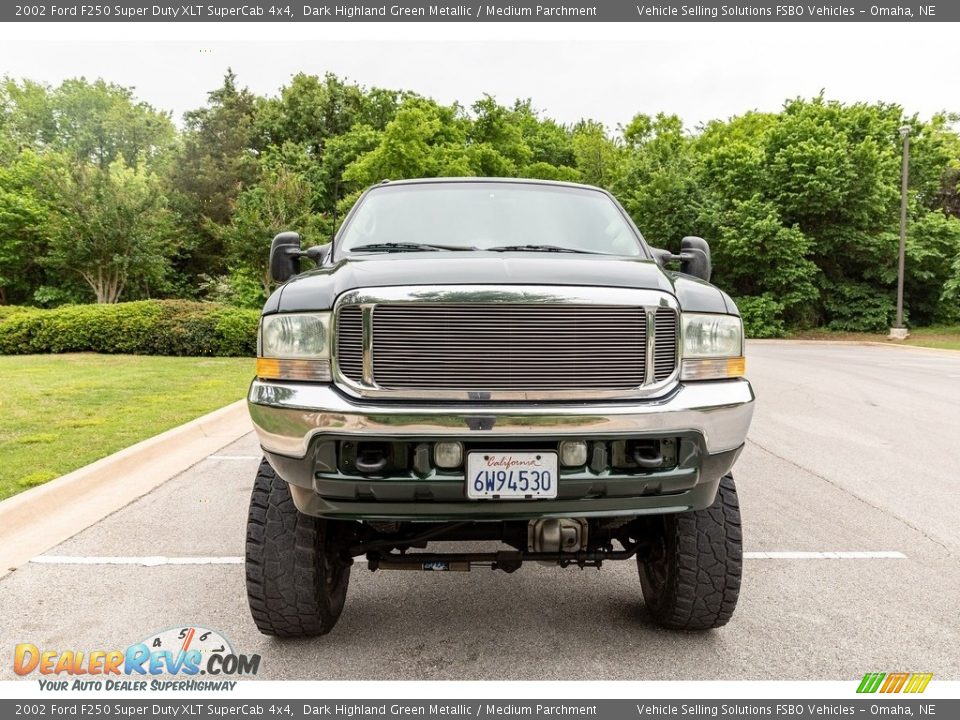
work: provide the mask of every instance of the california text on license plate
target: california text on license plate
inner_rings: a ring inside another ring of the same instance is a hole
[[[523,499],[557,498],[558,462],[556,453],[542,452],[474,452],[467,455],[467,498],[474,499],[516,498]]]

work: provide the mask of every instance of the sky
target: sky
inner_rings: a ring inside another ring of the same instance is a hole
[[[564,23],[562,28],[517,24],[512,27],[483,28],[433,24],[428,27],[340,27],[303,24],[290,31],[276,25],[256,29],[245,24],[183,28],[106,25],[20,28],[16,39],[0,29],[0,73],[56,84],[71,76],[100,77],[135,89],[136,96],[180,119],[184,111],[204,104],[207,92],[219,85],[226,69],[231,66],[241,83],[261,95],[274,95],[298,72],[320,74],[329,71],[364,85],[411,90],[446,103],[458,101],[467,106],[487,92],[504,104],[527,97],[545,114],[567,124],[588,116],[614,129],[639,113],[677,113],[690,128],[714,118],[726,118],[753,109],[776,112],[787,98],[824,94],[842,101],[891,101],[924,118],[944,109],[960,113],[960,85],[954,81],[955,43],[949,25],[859,24],[625,24],[602,27]]]

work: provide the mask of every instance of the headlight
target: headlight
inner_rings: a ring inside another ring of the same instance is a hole
[[[682,360],[681,381],[721,379],[743,376],[745,372],[745,361],[743,357],[743,334],[741,318],[732,315],[682,314]]]
[[[262,318],[258,344],[257,377],[267,379],[321,381],[329,381],[331,377],[329,355],[329,341],[331,313],[324,313],[268,315]]]

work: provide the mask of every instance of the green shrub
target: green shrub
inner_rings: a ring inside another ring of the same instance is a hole
[[[736,302],[743,320],[746,338],[771,338],[785,336],[786,330],[782,317],[784,305],[769,295],[765,294],[760,296],[746,296],[737,298]]]
[[[890,327],[895,308],[893,294],[886,290],[878,289],[865,283],[834,284],[829,288],[824,301],[824,305],[828,319],[827,327],[831,330],[850,332],[883,332]]]
[[[260,277],[254,272],[246,268],[231,268],[228,274],[213,277],[201,274],[199,288],[202,296],[205,300],[242,308],[258,308],[262,307],[267,296]]]
[[[256,338],[260,312],[246,309],[226,307],[217,312],[216,325],[216,331],[224,348],[243,348],[243,354],[252,356],[256,354]]]
[[[40,311],[32,309],[26,309],[21,312],[11,313],[5,317],[0,315],[0,354],[21,354],[35,352],[34,348],[33,337],[35,333],[40,315]]]
[[[19,308],[0,308],[0,354],[84,352],[194,356],[251,356],[255,354],[258,311],[224,306],[219,304],[172,300],[151,300],[116,304],[65,306],[53,309]]]
[[[0,305],[0,321],[3,321],[13,315],[30,311],[34,309],[32,308],[20,306]]]

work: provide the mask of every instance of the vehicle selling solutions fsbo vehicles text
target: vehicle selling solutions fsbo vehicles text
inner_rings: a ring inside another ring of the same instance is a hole
[[[804,17],[813,18],[850,17],[856,14],[855,8],[836,5],[809,5],[791,4],[766,6],[732,5],[713,6],[697,5],[656,5],[636,4],[637,15],[648,18],[708,18],[729,17],[768,17],[795,18]]]

